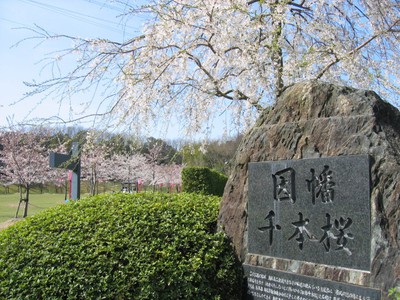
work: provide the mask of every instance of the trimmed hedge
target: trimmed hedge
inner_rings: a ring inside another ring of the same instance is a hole
[[[0,233],[0,299],[173,299],[240,299],[242,271],[224,234],[215,230],[220,198],[191,194],[173,194],[141,193],[128,194],[101,195],[46,210],[34,216],[21,221]]]
[[[223,196],[224,190],[228,177],[214,170],[204,167],[187,167],[182,169],[182,187],[185,192],[192,193],[199,193],[209,195]]]

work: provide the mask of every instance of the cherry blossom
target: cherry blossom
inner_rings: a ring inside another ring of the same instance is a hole
[[[102,87],[104,98],[96,102],[101,112],[118,124],[127,124],[131,127],[145,128],[156,121],[167,126],[173,116],[190,132],[197,132],[213,126],[213,119],[224,113],[229,115],[230,123],[247,126],[252,124],[260,111],[272,104],[276,98],[287,86],[306,79],[317,79],[376,91],[388,100],[397,105],[400,89],[397,63],[399,59],[400,11],[398,0],[361,0],[357,1],[341,0],[334,1],[326,0],[231,0],[227,1],[213,0],[148,0],[144,6],[137,6],[131,1],[119,0],[120,5],[126,8],[125,18],[144,17],[146,21],[141,33],[122,41],[112,41],[104,39],[86,39],[60,35],[53,35],[39,28],[34,29],[36,38],[48,40],[62,38],[73,40],[74,46],[56,58],[61,60],[72,55],[77,56],[76,65],[59,76],[42,83],[32,85],[32,94],[39,93],[53,94],[62,99],[86,91],[95,86],[96,91]]]
[[[13,131],[8,131],[0,132],[0,143],[3,149],[0,151],[1,159],[0,172],[4,181],[8,184],[17,184],[20,188],[20,204],[24,201],[25,207],[23,217],[27,217],[29,201],[29,194],[32,184],[44,184],[60,176],[59,171],[52,170],[49,166],[49,150],[45,147],[44,143],[49,137],[49,133],[42,128],[36,128],[36,130],[25,130],[21,129]],[[23,196],[22,186],[26,190]]]

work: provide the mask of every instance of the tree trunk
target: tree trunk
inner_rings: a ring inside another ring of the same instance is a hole
[[[65,200],[69,199],[68,192],[68,182],[66,181],[64,185],[64,199],[65,197],[64,201]]]
[[[275,7],[272,7],[271,9],[273,17],[273,28],[274,26],[273,34],[273,38],[271,48],[272,46],[272,53],[271,58],[274,70],[275,84],[275,94],[276,98],[279,97],[282,92],[284,87],[283,76],[283,52],[280,44],[281,36],[282,38],[283,23],[280,19],[276,20],[275,12]],[[279,5],[280,0],[276,0],[274,5]]]
[[[22,202],[25,202],[24,214],[23,215],[24,219],[26,217],[28,213],[29,197],[30,186],[31,185],[27,184],[25,186],[25,197],[23,197],[22,192],[22,185],[19,185],[18,187],[20,194],[20,198],[15,217],[18,218],[19,210]]]
[[[92,168],[92,172],[90,180],[90,193],[93,197],[96,193],[97,177],[96,170],[95,168]]]
[[[28,183],[26,186],[25,200],[24,198],[25,202],[25,208],[23,218],[27,217],[28,212],[29,196],[30,186]]]

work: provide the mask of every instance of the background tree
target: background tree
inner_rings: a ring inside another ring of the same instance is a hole
[[[81,167],[82,169],[81,174],[82,178],[88,179],[89,185],[89,191],[90,195],[94,195],[98,193],[98,185],[100,181],[105,181],[109,178],[109,174],[108,170],[112,169],[112,166],[110,165],[109,154],[107,146],[103,143],[101,143],[96,132],[92,131],[88,131],[86,137],[85,142],[82,147],[81,154]]]
[[[350,85],[358,88],[373,89],[390,101],[397,103],[399,95],[399,73],[397,65],[399,59],[400,9],[398,0],[361,0],[357,1],[341,0],[336,1],[326,0],[238,0],[224,1],[182,0],[178,1],[162,0],[150,0],[140,7],[135,5],[135,1],[118,0],[126,9],[122,16],[129,19],[144,14],[147,21],[141,33],[121,41],[112,41],[105,39],[86,39],[62,35],[54,35],[40,28],[32,28],[38,41],[63,38],[72,40],[74,46],[56,57],[54,64],[71,55],[78,55],[75,66],[63,68],[63,72],[44,82],[31,84],[32,94],[45,92],[63,99],[94,87],[105,87],[104,96],[97,104],[104,103],[101,113],[119,118],[131,126],[144,127],[155,119],[169,121],[173,115],[192,132],[213,124],[211,120],[222,112],[231,112],[230,124],[250,124],[255,116],[278,96],[286,86],[307,79],[320,79],[334,83]]]
[[[183,159],[183,163],[187,166],[192,167],[198,166],[199,167],[206,167],[205,157],[207,153],[206,144],[202,143],[193,143],[184,146],[181,151]]]
[[[118,154],[113,156],[111,160],[112,162],[112,180],[115,181],[130,183],[133,185],[138,179],[144,177],[147,172],[146,170],[148,167],[146,159],[144,155],[138,153],[129,155],[124,155]]]
[[[231,161],[238,147],[242,137],[240,134],[236,138],[227,140],[226,141],[218,140],[211,141],[207,143],[196,143],[188,144],[183,147],[181,151],[183,158],[183,162],[186,166],[195,167],[207,167],[218,171],[229,176]]]
[[[106,145],[110,150],[111,154],[130,155],[135,153],[138,152],[141,147],[141,144],[139,140],[133,136],[128,136],[124,134],[120,133],[116,134],[112,134],[107,138],[106,138],[104,142]]]
[[[180,154],[177,150],[165,141],[161,139],[157,139],[153,137],[149,137],[143,144],[140,152],[148,157],[153,156],[151,159],[156,159],[158,164],[166,164],[172,162],[178,163],[178,164],[182,163],[182,158]]]
[[[6,195],[9,191],[9,185],[11,185],[11,181],[10,180],[2,170],[5,166],[5,165],[2,159],[2,152],[4,148],[0,140],[0,182],[4,188]]]
[[[162,175],[163,181],[170,192],[175,192],[173,191],[179,192],[181,189],[182,179],[181,175],[182,171],[182,164],[171,163],[166,165],[161,166],[161,167],[160,171]]]
[[[166,156],[164,151],[164,145],[161,141],[156,141],[150,144],[144,156],[146,157],[147,166],[147,170],[146,175],[144,179],[148,182],[153,186],[153,191],[155,191],[156,184],[163,182],[163,174],[161,171],[162,167],[159,165],[167,159],[168,159],[168,155]]]
[[[228,176],[230,172],[231,161],[234,157],[234,156],[242,138],[239,134],[236,138],[224,141],[218,140],[213,141],[207,144],[206,149],[206,154],[204,157],[205,162],[205,166],[209,168],[214,169]]]
[[[30,187],[35,183],[42,184],[50,180],[49,178],[55,174],[50,170],[49,163],[49,149],[45,148],[45,143],[49,138],[48,132],[42,128],[37,128],[34,130],[25,130],[21,129],[13,131],[0,132],[0,142],[3,147],[1,153],[2,164],[0,167],[0,171],[7,182],[19,185],[20,189],[20,200],[16,215],[17,217],[21,203],[25,203],[23,217],[27,217],[28,211]],[[25,190],[23,195],[22,187]]]

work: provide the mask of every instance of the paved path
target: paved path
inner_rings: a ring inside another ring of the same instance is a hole
[[[8,220],[4,222],[0,223],[0,230],[4,229],[10,226],[20,220],[21,219],[17,219],[13,218],[13,219]]]

